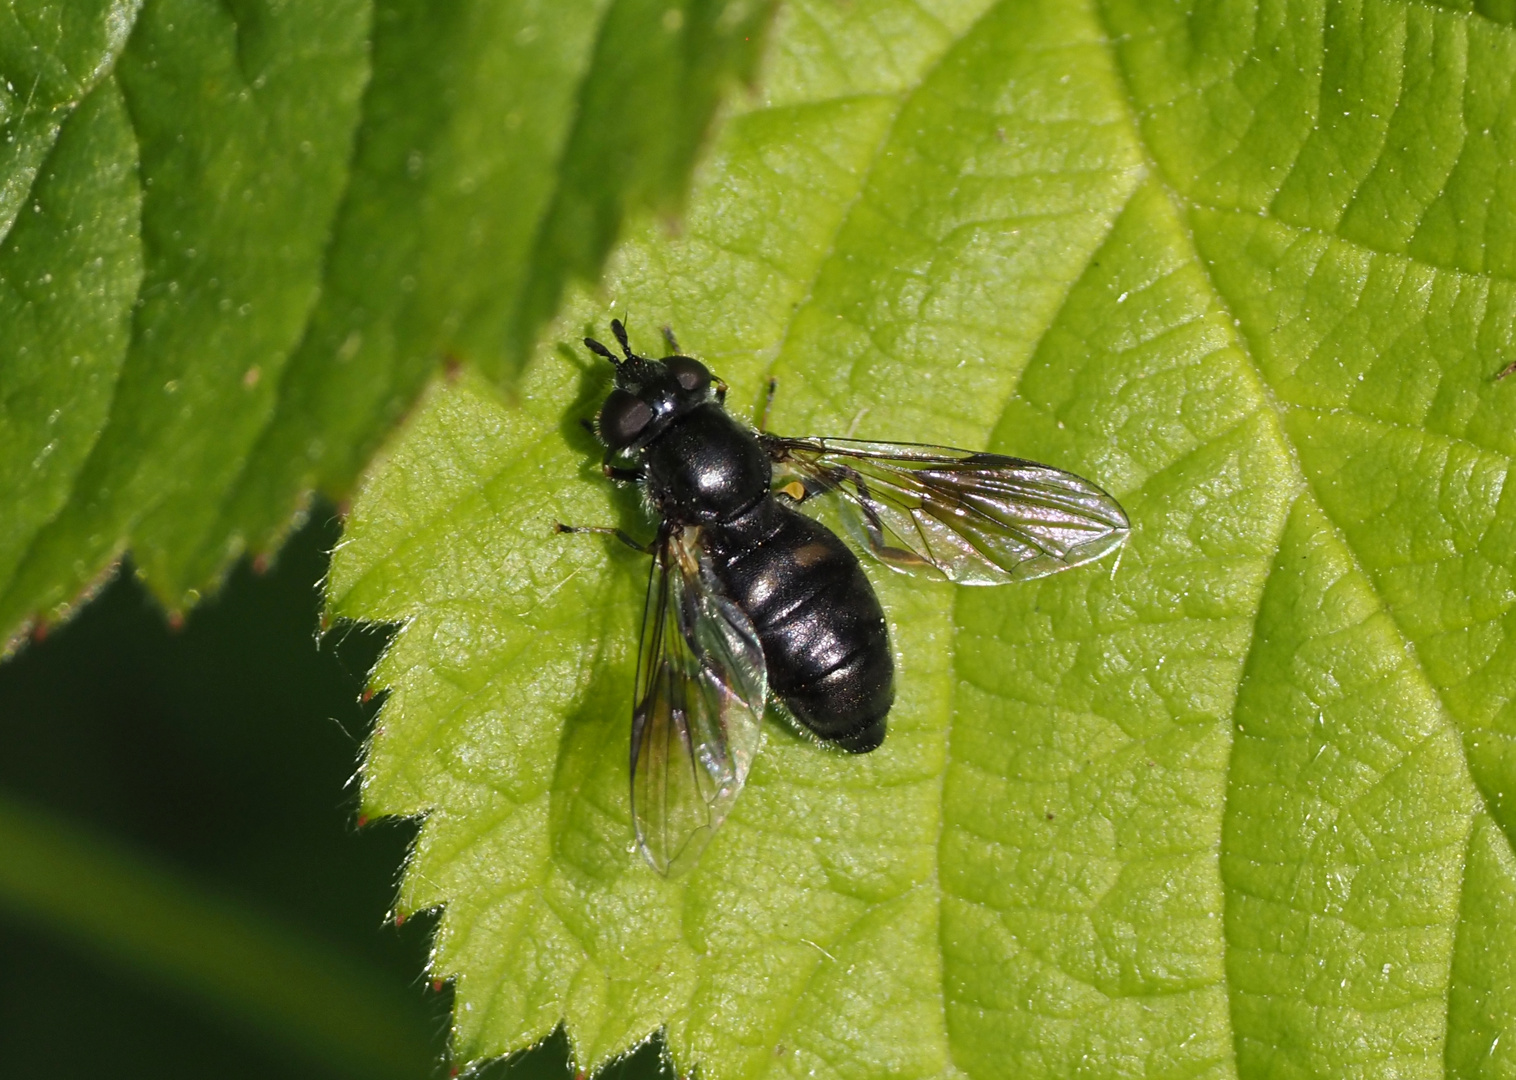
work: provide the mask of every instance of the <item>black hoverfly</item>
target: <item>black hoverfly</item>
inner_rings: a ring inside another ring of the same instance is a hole
[[[650,547],[616,530],[557,526],[561,532],[606,531],[653,556],[640,639],[631,739],[631,799],[637,844],[660,874],[689,867],[726,816],[744,783],[760,738],[760,722],[770,690],[797,724],[819,740],[854,753],[879,747],[893,698],[893,662],[883,610],[853,551],[828,528],[796,508],[833,493],[854,540],[890,567],[965,584],[993,584],[1032,579],[1102,558],[1124,543],[1130,523],[1116,499],[1077,475],[1028,460],[928,445],[782,437],[746,426],[724,411],[725,385],[699,361],[681,354],[671,331],[663,331],[673,354],[660,360],[634,354],[623,323],[611,321],[622,357],[591,337],[584,345],[615,365],[615,382],[592,428],[606,448],[603,469],[612,480],[639,483],[660,525]]]

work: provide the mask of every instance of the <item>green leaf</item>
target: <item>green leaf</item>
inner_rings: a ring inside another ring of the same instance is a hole
[[[401,625],[373,680],[389,692],[362,774],[368,813],[427,815],[401,891],[404,909],[444,906],[432,968],[457,982],[457,1052],[468,1060],[530,1044],[564,1020],[579,1061],[596,1065],[661,1029],[679,1068],[708,1076],[1513,1076],[1516,788],[1513,639],[1516,504],[1503,488],[1516,440],[1516,388],[1494,378],[1516,355],[1516,38],[1507,4],[1459,12],[1400,2],[1317,4],[795,1],[779,20],[760,98],[732,111],[675,234],[652,222],[616,251],[603,295],[576,297],[505,401],[472,376],[436,386],[365,482],[331,571],[330,613]],[[691,876],[660,880],[631,848],[626,769],[630,695],[646,560],[610,542],[553,534],[555,520],[652,531],[635,492],[610,489],[579,419],[594,412],[610,376],[576,341],[624,311],[645,352],[665,321],[732,386],[729,407],[751,416],[769,374],[779,377],[774,430],[941,442],[1031,456],[1088,475],[1122,498],[1135,527],[1121,560],[1014,587],[957,590],[874,571],[899,658],[898,697],[885,747],[861,759],[825,752],[772,722],[742,798]]]
[[[65,120],[107,73],[123,46],[141,0],[78,0],[72,3],[7,3],[0,12],[0,132],[0,236],[9,231],[22,208],[43,164],[59,137]]]
[[[630,210],[675,208],[721,89],[752,68],[771,2],[611,0],[549,7],[527,0],[434,5],[412,0],[335,0],[331,3],[17,0],[0,11],[0,273],[8,287],[0,311],[0,502],[20,509],[0,526],[0,635],[9,639],[24,622],[57,620],[130,547],[139,572],[172,611],[193,603],[244,549],[268,556],[316,489],[343,498],[367,458],[445,360],[466,360],[507,381],[572,275],[594,275]]]
[[[50,11],[0,10],[0,74],[4,75],[0,109],[0,421],[0,501],[8,508],[0,521],[0,581],[11,580],[33,535],[65,505],[75,476],[102,426],[128,343],[130,306],[142,279],[142,255],[137,228],[141,199],[135,170],[137,149],[120,91],[105,75],[123,45],[135,11],[135,5],[69,3]]]
[[[105,82],[89,95],[61,132],[45,173],[31,187],[31,203],[0,245],[0,321],[6,328],[0,374],[0,490],[8,510],[0,521],[0,580],[9,580],[24,557],[31,538],[67,503],[73,480],[106,419],[129,339],[129,312],[142,277],[142,252],[136,228],[141,205],[140,190],[130,165],[136,150],[122,97],[113,82]]]

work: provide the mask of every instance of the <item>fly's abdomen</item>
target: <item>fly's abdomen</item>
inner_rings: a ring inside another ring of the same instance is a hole
[[[893,665],[884,615],[872,588],[853,552],[823,525],[770,498],[746,532],[747,543],[719,544],[712,550],[713,564],[729,597],[749,615],[764,650],[770,686],[800,722],[817,735],[855,753],[873,750],[884,740],[886,716],[893,701]]]

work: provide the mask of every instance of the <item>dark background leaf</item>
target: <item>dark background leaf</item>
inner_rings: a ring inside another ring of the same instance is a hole
[[[396,869],[415,832],[406,824],[354,825],[356,794],[346,782],[375,707],[358,701],[363,678],[387,635],[346,630],[318,642],[313,633],[334,520],[325,512],[292,538],[277,566],[264,577],[241,571],[177,633],[166,629],[156,603],[129,575],[112,583],[81,616],[0,669],[0,851],[0,1076],[247,1077],[327,1078],[444,1076],[450,988],[434,994],[421,979],[432,920],[388,923]],[[567,1078],[567,1047],[560,1035],[519,1062],[486,1069],[485,1080]],[[247,984],[260,968],[227,951],[246,941],[275,954],[262,965],[267,978],[325,977],[316,985]],[[627,1077],[658,1075],[655,1051],[628,1065]],[[176,956],[175,939],[210,959]],[[162,923],[188,917],[188,929]]]
[[[0,180],[0,274],[11,289],[0,297],[0,502],[19,508],[0,528],[0,636],[31,620],[58,621],[126,548],[152,592],[173,612],[190,608],[242,551],[270,555],[314,489],[341,498],[372,451],[442,363],[465,359],[507,382],[571,276],[593,277],[628,212],[674,209],[721,92],[753,71],[773,0],[609,0],[569,4],[482,0],[439,7],[416,0],[340,0],[319,4],[161,0],[96,6],[34,0],[9,6],[11,36],[0,49],[10,156]],[[24,204],[35,214],[10,225]]]

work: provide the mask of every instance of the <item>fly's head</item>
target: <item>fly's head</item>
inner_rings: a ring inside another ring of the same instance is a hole
[[[681,355],[671,355],[660,360],[639,356],[631,351],[624,325],[620,320],[613,320],[610,326],[625,356],[619,358],[598,340],[584,338],[585,347],[615,365],[615,386],[602,406],[597,425],[598,436],[613,453],[634,454],[648,444],[676,417],[709,400],[717,383],[709,370],[700,361]]]

